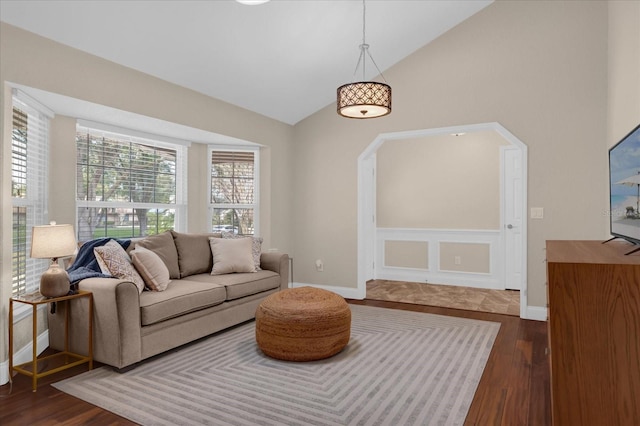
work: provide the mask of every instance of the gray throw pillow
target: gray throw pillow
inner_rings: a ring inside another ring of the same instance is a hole
[[[209,273],[213,266],[213,260],[208,238],[214,236],[214,234],[190,234],[171,231],[174,240],[178,255],[178,260],[180,275],[181,278],[192,275],[203,273]]]

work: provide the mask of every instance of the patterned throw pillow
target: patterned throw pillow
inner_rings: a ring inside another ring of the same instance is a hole
[[[110,240],[106,245],[94,248],[94,253],[97,260],[103,273],[108,274],[116,278],[123,279],[133,282],[137,287],[140,293],[144,290],[145,284],[141,277],[132,265],[130,257],[122,247],[115,240]]]
[[[152,291],[165,291],[171,280],[169,270],[160,257],[152,251],[142,247],[136,247],[131,253],[132,262],[137,271],[140,273],[147,287]]]
[[[263,237],[258,237],[238,235],[227,231],[222,231],[222,239],[227,239],[252,238],[252,254],[254,262],[255,267],[255,271],[260,271],[261,269],[260,265],[261,249],[261,245],[263,241]]]

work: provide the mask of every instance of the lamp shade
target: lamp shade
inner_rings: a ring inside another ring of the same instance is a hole
[[[31,258],[44,258],[55,259],[61,257],[70,256],[74,254],[77,246],[73,225],[67,224],[60,225],[52,224],[51,225],[33,226],[32,233]]]
[[[391,87],[386,84],[377,82],[365,81],[347,84],[340,86],[337,90],[337,111],[339,115],[349,118],[364,119],[380,117],[391,113]]]

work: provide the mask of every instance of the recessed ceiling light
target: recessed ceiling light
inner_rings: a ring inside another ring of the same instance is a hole
[[[270,0],[235,0],[239,3],[246,5],[259,5],[267,2]]]
[[[457,133],[452,133],[451,136],[462,136],[466,134],[465,132],[461,132]]]

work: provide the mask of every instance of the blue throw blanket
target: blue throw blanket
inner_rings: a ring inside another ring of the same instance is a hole
[[[98,239],[90,240],[81,246],[73,263],[67,270],[71,284],[74,285],[83,279],[95,277],[112,277],[102,273],[94,254],[94,248],[104,245],[113,238],[100,238]],[[131,240],[124,240],[114,239],[126,250],[130,244]]]

